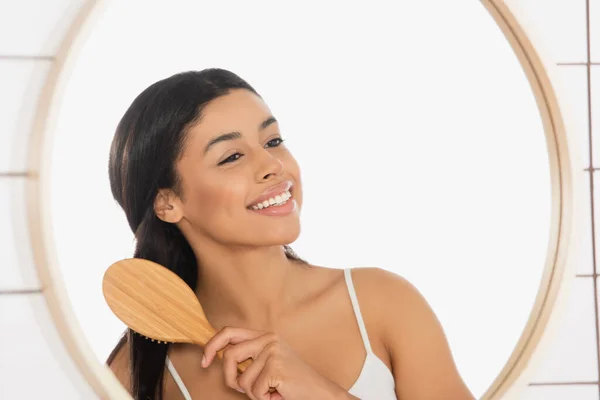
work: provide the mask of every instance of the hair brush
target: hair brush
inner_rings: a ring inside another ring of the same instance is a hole
[[[133,258],[119,261],[111,265],[104,274],[102,290],[109,307],[118,318],[133,331],[153,341],[169,343],[190,343],[204,347],[208,341],[216,332],[207,319],[198,298],[189,286],[176,274],[163,266],[145,259]],[[238,371],[242,373],[253,360],[249,359],[238,364]],[[217,354],[222,359],[223,349]]]

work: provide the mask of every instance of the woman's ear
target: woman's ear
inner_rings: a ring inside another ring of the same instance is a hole
[[[183,217],[183,212],[180,199],[171,189],[160,189],[154,201],[154,210],[158,218],[165,222],[172,223],[178,223]]]

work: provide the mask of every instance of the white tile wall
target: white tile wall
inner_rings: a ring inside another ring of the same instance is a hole
[[[595,224],[594,222],[595,238],[595,250],[597,270],[600,269],[600,250],[600,185],[600,171],[596,171],[593,176],[594,206],[594,216]],[[597,160],[595,165],[596,169],[600,160],[600,159],[595,159]],[[594,137],[598,139],[600,141],[600,135],[599,135]]]
[[[598,386],[594,385],[569,385],[567,386],[545,386],[541,387],[535,386],[530,387],[525,390],[523,398],[529,400],[598,400],[600,395],[599,393]]]
[[[11,1],[3,0],[0,4],[0,55],[21,56],[55,56],[64,37],[78,11],[87,0],[27,0]]]
[[[593,149],[594,167],[600,167],[600,65],[590,67],[590,91],[592,113],[592,127]]]
[[[591,41],[590,39],[591,61],[593,62],[600,63],[600,0],[589,0],[590,14],[590,31]]]
[[[566,313],[558,329],[551,335],[545,336],[540,344],[545,350],[537,369],[531,373],[531,381],[536,383],[559,382],[579,382],[596,381],[598,376],[597,350],[596,346],[593,279],[589,278],[572,279],[572,287],[570,291],[570,296],[566,304]]]
[[[594,73],[590,82],[593,87],[592,99],[597,98],[592,107],[592,126],[588,121],[587,44],[586,4],[589,2],[592,25],[590,45],[594,62],[600,59],[600,0],[505,0],[527,31],[542,42],[541,47],[551,62],[577,65],[559,66],[556,77],[562,81],[557,82],[563,89],[561,103],[572,117],[575,131],[569,132],[580,137],[582,160],[586,166],[600,167],[600,72]],[[527,400],[596,400],[600,398],[599,388],[597,384],[576,385],[583,382],[597,383],[599,378],[598,364],[597,333],[598,328],[595,313],[594,296],[599,295],[593,291],[593,277],[573,278],[573,286],[566,304],[566,313],[554,334],[545,336],[539,346],[543,350],[531,364],[537,368],[527,374],[531,382],[546,383],[542,386],[530,386],[517,398]],[[578,205],[589,218],[581,227],[580,262],[573,274],[592,274],[594,269],[593,247],[600,244],[599,237],[594,244],[591,237],[592,227],[600,227],[597,223],[592,225],[591,210],[591,183],[588,172],[581,172],[587,175],[585,192],[582,199],[583,203]],[[594,175],[594,204],[596,223],[600,221],[600,182]],[[592,140],[592,161],[587,153],[591,133]],[[595,235],[600,237],[600,231],[596,230]],[[572,382],[566,386],[561,383]]]
[[[578,65],[572,66],[557,66],[555,77],[561,81],[554,83],[557,88],[563,96],[561,102],[564,107],[565,118],[569,119],[570,126],[574,129],[573,134],[578,137],[578,142],[580,146],[579,153],[582,163],[586,168],[590,166],[589,144],[588,102],[587,97],[588,86],[587,69],[585,65]]]
[[[526,30],[534,28],[537,37],[544,39],[542,45],[551,61],[558,63],[563,62],[585,62],[587,58],[586,19],[586,0],[504,0]]]
[[[589,275],[593,274],[594,255],[594,251],[592,229],[592,218],[586,218],[582,224],[579,242],[577,244],[577,250],[580,256],[579,262],[574,271],[575,274],[580,275]],[[588,172],[580,171],[579,173],[584,175],[583,194],[580,200],[581,203],[575,206],[582,210],[583,215],[590,216],[591,212],[592,199],[591,196],[591,186],[589,180],[590,176]],[[600,210],[596,210],[596,212],[600,212]]]
[[[4,60],[0,59],[0,144],[0,172],[21,172],[26,170],[28,145],[37,105],[37,99],[41,91],[51,65],[51,61],[21,60]]]
[[[97,398],[70,358],[59,336],[42,294],[36,292],[40,286],[29,249],[27,226],[25,215],[25,178],[16,176],[6,177],[7,173],[15,174],[26,172],[26,153],[38,97],[54,56],[79,9],[90,0],[27,0],[15,1],[1,0],[0,5],[0,245],[0,400],[57,399],[93,399]]]
[[[65,356],[65,350],[49,317],[44,298],[41,294],[17,295],[0,295],[0,372],[0,399],[13,400],[51,399],[72,400],[92,399],[97,398],[87,385],[71,360]]]
[[[26,178],[0,178],[0,212],[3,214],[0,218],[0,243],[2,243],[0,254],[0,292],[13,290],[36,289],[40,287],[30,247],[29,234],[27,225],[25,201]]]

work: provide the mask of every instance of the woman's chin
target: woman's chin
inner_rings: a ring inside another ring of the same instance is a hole
[[[257,233],[253,240],[260,246],[280,246],[287,245],[296,241],[300,234],[300,225],[292,227],[288,227],[287,229],[283,230],[264,232],[261,234]]]

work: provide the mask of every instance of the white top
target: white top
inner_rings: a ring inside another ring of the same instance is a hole
[[[362,400],[397,400],[395,393],[395,383],[393,375],[385,364],[373,353],[360,309],[352,280],[350,269],[345,269],[344,272],[347,286],[356,318],[366,352],[365,360],[359,376],[349,391],[350,394],[357,397]],[[192,398],[172,363],[167,356],[166,363],[167,367],[174,380],[181,391],[185,400],[192,400]]]

